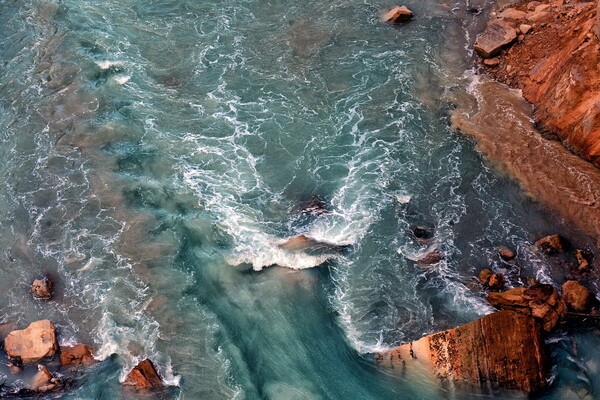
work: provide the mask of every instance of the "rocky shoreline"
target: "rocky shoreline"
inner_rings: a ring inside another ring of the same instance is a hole
[[[475,40],[474,49],[480,58],[476,62],[481,71],[501,83],[522,91],[524,99],[532,104],[536,127],[528,120],[531,112],[518,93],[499,84],[481,79],[475,86],[478,106],[463,106],[452,115],[453,128],[475,138],[479,149],[495,164],[515,177],[532,197],[559,212],[572,224],[596,240],[600,239],[600,210],[597,198],[600,188],[600,119],[600,18],[595,18],[600,2],[579,2],[558,0],[545,3],[534,1],[507,6],[493,13],[487,27]],[[558,331],[564,332],[573,329],[597,330],[600,326],[599,300],[584,284],[597,280],[594,252],[571,248],[558,234],[539,239],[532,247],[549,262],[560,264],[565,270],[565,280],[561,287],[543,284],[530,277],[523,277],[524,286],[514,285],[500,273],[485,268],[479,273],[480,284],[488,291],[487,300],[498,311],[462,326],[433,334],[375,355],[377,365],[391,368],[403,375],[424,374],[438,381],[442,387],[470,387],[489,392],[499,388],[533,393],[545,390],[550,386],[551,356],[545,340]],[[513,250],[501,247],[498,254],[509,270],[517,267]],[[559,139],[566,148],[596,166],[590,165],[539,136],[538,130],[548,138]]]

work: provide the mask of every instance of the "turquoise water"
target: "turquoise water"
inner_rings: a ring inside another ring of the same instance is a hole
[[[377,16],[391,4],[336,0],[331,2],[225,1],[22,1],[0,1],[0,62],[1,180],[1,272],[0,321],[22,324],[45,317],[57,323],[61,343],[80,342],[94,344],[100,364],[78,373],[76,383],[61,395],[67,398],[131,398],[118,382],[137,361],[150,356],[169,385],[157,398],[214,399],[356,399],[513,398],[515,393],[458,393],[424,380],[411,380],[373,365],[372,353],[476,318],[491,311],[473,277],[484,266],[503,268],[493,249],[502,244],[517,249],[522,271],[506,271],[516,285],[520,272],[554,284],[557,278],[549,266],[529,249],[532,240],[545,233],[570,230],[522,194],[517,184],[489,168],[470,141],[448,130],[451,93],[469,84],[459,76],[470,65],[466,46],[483,17],[464,12],[468,4],[454,3],[454,14],[430,0],[411,5],[419,18],[397,29],[380,23]],[[558,398],[575,393],[599,393],[597,336],[554,337],[555,385],[545,397]],[[40,274],[49,274],[56,282],[56,299],[46,304],[31,299],[27,285]],[[293,252],[278,247],[286,238],[300,234],[340,247]],[[414,262],[435,247],[447,256],[438,264],[426,268]],[[410,234],[414,226],[428,227],[435,236],[424,244]],[[0,369],[10,383],[19,379]]]

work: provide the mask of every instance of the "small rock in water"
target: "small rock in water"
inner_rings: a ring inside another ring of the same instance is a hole
[[[490,268],[485,268],[481,270],[479,274],[479,278],[480,282],[484,285],[488,285],[488,284],[493,273]]]
[[[31,390],[41,393],[56,389],[59,385],[59,382],[48,369],[48,368],[42,365],[38,365],[38,371],[32,379],[30,386]]]
[[[501,246],[498,250],[500,256],[503,260],[508,261],[509,261],[515,258],[515,254],[512,250],[507,247],[503,246]]]
[[[584,286],[578,282],[573,280],[569,280],[562,285],[562,289],[563,299],[569,308],[576,312],[587,313],[591,312],[593,307],[598,306],[598,301],[592,293]]]
[[[540,250],[547,254],[554,254],[564,252],[565,248],[564,249],[564,244],[562,238],[557,234],[553,234],[555,235],[550,235],[542,238],[535,242],[535,246]]]
[[[163,387],[162,381],[153,364],[148,358],[142,361],[135,367],[131,370],[123,384],[125,385],[132,386],[138,389],[158,389]]]
[[[578,265],[578,272],[582,273],[587,272],[589,271],[590,267],[589,262],[586,257],[583,251],[579,249],[578,249],[575,254]]]
[[[416,239],[421,242],[426,242],[430,240],[434,236],[432,231],[430,229],[422,227],[415,227],[411,229],[411,230]]]
[[[417,261],[418,264],[423,265],[428,265],[435,264],[439,262],[445,258],[445,256],[441,251],[437,249],[434,249],[429,251],[420,257]]]
[[[32,284],[31,291],[34,297],[42,299],[49,300],[52,296],[52,282],[46,277],[40,279],[35,279]]]
[[[16,374],[20,373],[23,369],[23,364],[22,360],[18,357],[15,358],[10,360],[9,361],[6,365],[11,373],[12,374]]]
[[[405,6],[397,6],[392,9],[383,15],[381,18],[383,22],[392,23],[406,22],[413,18],[413,12]]]
[[[15,358],[19,357],[23,363],[34,363],[46,357],[53,357],[59,346],[56,341],[55,328],[53,324],[48,320],[42,320],[31,323],[26,329],[13,331],[5,338],[5,350],[9,358]]]
[[[61,349],[60,359],[61,365],[86,364],[94,362],[95,360],[92,354],[92,347],[85,345],[81,344],[77,344],[73,346],[62,346]]]
[[[502,274],[498,273],[496,274],[492,274],[488,282],[488,287],[489,285],[490,289],[496,290],[500,290],[504,287],[505,281],[504,277]]]

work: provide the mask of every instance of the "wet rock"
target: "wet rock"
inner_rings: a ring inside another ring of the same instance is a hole
[[[489,303],[495,307],[501,309],[506,309],[526,314],[531,315],[541,322],[545,331],[552,331],[561,320],[566,315],[567,309],[565,302],[561,299],[559,294],[551,285],[541,284],[536,284],[528,288],[516,288],[510,289],[504,292],[490,293],[488,296]]]
[[[19,358],[15,358],[10,360],[9,361],[6,365],[11,373],[12,374],[16,374],[20,373],[23,369],[23,363],[21,359]]]
[[[424,227],[417,227],[419,226],[412,228],[411,230],[415,238],[421,243],[425,243],[431,240],[434,236],[432,230]]]
[[[287,239],[278,245],[279,248],[292,252],[296,252],[310,250],[338,251],[341,251],[349,246],[346,245],[338,245],[324,242],[313,239],[302,234]]]
[[[488,24],[487,29],[481,34],[477,36],[474,47],[476,52],[483,58],[491,58],[500,53],[502,49],[507,47],[515,41],[517,37],[515,30],[511,25],[506,22],[499,20],[494,20]]]
[[[405,6],[397,6],[392,9],[383,15],[381,18],[383,22],[391,23],[395,23],[406,22],[412,19],[414,13]]]
[[[24,363],[34,363],[44,358],[54,356],[58,348],[56,340],[55,329],[54,325],[48,320],[42,320],[31,323],[26,329],[13,331],[5,338],[5,349],[9,358],[15,358],[19,357]]]
[[[569,308],[576,312],[585,313],[590,313],[593,307],[598,307],[598,301],[592,293],[584,286],[578,282],[573,280],[569,280],[562,285],[562,289],[563,299]]]
[[[484,65],[488,66],[489,67],[495,67],[499,65],[500,61],[498,57],[492,57],[494,58],[484,59],[483,61]]]
[[[553,234],[555,235],[550,235],[542,238],[535,242],[535,247],[547,254],[554,254],[564,252],[565,248],[562,238],[557,234]]]
[[[128,386],[132,386],[138,389],[157,389],[163,387],[162,381],[153,364],[148,358],[142,361],[135,367],[131,370],[123,384]]]
[[[439,262],[445,258],[445,256],[443,252],[442,252],[438,249],[434,249],[427,252],[416,260],[418,264],[423,265],[428,265],[435,264]]]
[[[589,271],[590,267],[589,261],[583,251],[578,249],[575,254],[578,265],[578,272],[582,273],[587,272]]]
[[[493,273],[490,268],[485,268],[481,270],[479,274],[479,278],[480,282],[484,285],[488,285],[488,284]]]
[[[504,246],[500,247],[498,251],[501,258],[506,261],[509,261],[515,258],[515,253],[510,249],[507,247]]]
[[[46,277],[34,280],[31,287],[31,291],[34,297],[42,299],[49,300],[52,296],[52,289],[53,285],[51,281]]]
[[[30,389],[36,392],[40,392],[41,393],[50,391],[55,389],[59,386],[59,382],[48,369],[48,368],[42,365],[38,365],[38,371],[33,377],[31,381]]]
[[[86,364],[93,363],[95,360],[92,354],[93,348],[89,346],[81,344],[77,344],[73,346],[61,346],[60,361],[61,365],[73,365]]]
[[[387,352],[376,354],[376,362],[381,365],[397,368],[407,377],[414,372],[415,377],[426,373],[444,382],[450,381],[458,385],[478,386],[485,390],[498,387],[532,392],[545,388],[549,374],[549,360],[539,323],[530,316],[510,311],[500,311],[459,327],[424,337],[417,341],[402,345]]]
[[[526,13],[522,11],[517,10],[513,8],[507,8],[498,15],[501,18],[506,20],[515,21],[520,21],[524,19],[526,15]]]
[[[505,280],[503,275],[499,273],[497,273],[491,275],[489,280],[488,285],[492,290],[500,290],[504,288]]]

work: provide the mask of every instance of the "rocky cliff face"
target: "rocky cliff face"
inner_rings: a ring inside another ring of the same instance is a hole
[[[552,3],[544,4],[544,9],[538,12],[530,11],[540,7],[538,2],[522,3],[511,9],[521,13],[521,19],[515,17],[516,13],[511,13],[513,18],[509,21],[516,28],[523,24],[531,24],[532,32],[522,36],[511,48],[500,55],[499,64],[486,67],[497,79],[510,85],[522,89],[524,98],[534,105],[534,116],[539,128],[551,137],[559,138],[569,148],[582,157],[600,167],[600,25],[596,18],[597,10],[600,6],[600,2],[578,2],[558,0]]]
[[[477,386],[484,390],[493,389],[497,387],[533,392],[546,387],[549,368],[547,352],[545,348],[540,325],[530,316],[510,311],[500,311],[459,327],[424,337],[417,341],[402,345],[387,352],[378,354],[375,359],[380,365],[392,367],[406,374],[417,369],[419,374],[430,374],[442,382],[450,382],[455,385]]]

